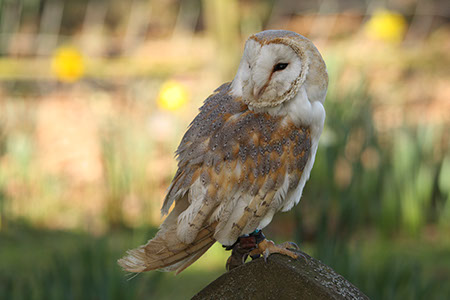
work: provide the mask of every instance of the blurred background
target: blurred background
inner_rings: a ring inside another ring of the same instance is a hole
[[[450,22],[450,3],[444,0],[393,0],[389,1],[325,0],[321,1],[191,0],[0,0],[0,299],[188,299],[225,271],[224,264],[229,253],[216,245],[194,265],[177,277],[170,273],[153,272],[133,278],[120,270],[115,261],[128,249],[136,247],[152,237],[161,221],[159,212],[165,192],[176,169],[173,154],[185,130],[206,97],[223,82],[232,80],[247,36],[265,29],[286,29],[295,31],[311,39],[323,55],[328,67],[330,82],[326,103],[327,119],[313,171],[299,206],[288,213],[279,213],[264,233],[276,241],[294,240],[305,251],[334,268],[373,299],[450,299]]]

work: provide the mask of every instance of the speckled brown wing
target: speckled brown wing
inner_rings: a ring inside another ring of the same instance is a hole
[[[161,210],[166,213],[173,203],[188,193],[189,208],[179,216],[178,225],[178,234],[185,238],[186,243],[194,239],[197,232],[209,224],[218,221],[215,237],[220,242],[232,243],[242,234],[251,232],[256,228],[268,212],[272,214],[282,206],[287,194],[297,187],[303,170],[310,155],[311,141],[309,128],[298,127],[287,117],[274,117],[268,114],[252,112],[240,99],[236,99],[228,94],[229,84],[223,84],[213,95],[208,98],[183,138],[177,151],[179,167]]]
[[[175,206],[165,220],[156,236],[146,244],[134,250],[128,251],[128,256],[118,261],[127,271],[138,272],[160,269],[182,271],[202,255],[216,240],[225,245],[232,245],[240,235],[252,232],[269,216],[269,218],[284,205],[288,195],[297,188],[304,168],[310,155],[311,147],[310,129],[303,127],[298,127],[287,117],[276,117],[251,111],[242,101],[229,95],[229,83],[220,86],[205,102],[183,138],[177,151],[178,169],[166,196],[162,209],[163,214],[168,213],[175,201]]]

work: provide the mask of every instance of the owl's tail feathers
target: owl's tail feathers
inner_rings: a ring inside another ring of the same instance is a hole
[[[178,274],[193,263],[211,247],[216,241],[213,237],[214,231],[216,224],[211,224],[199,232],[196,238],[191,244],[185,244],[178,240],[176,233],[176,227],[170,228],[166,230],[162,230],[151,240],[145,245],[143,245],[133,250],[128,250],[126,256],[118,260],[118,264],[126,271],[139,273],[159,269],[166,271],[174,271]]]

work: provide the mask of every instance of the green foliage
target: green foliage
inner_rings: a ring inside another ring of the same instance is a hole
[[[363,228],[372,227],[378,228],[383,234],[392,234],[400,230],[416,236],[426,225],[435,220],[442,220],[447,212],[448,187],[438,175],[441,168],[441,177],[447,177],[447,165],[441,167],[450,156],[440,144],[443,139],[443,131],[439,126],[425,125],[414,128],[408,127],[394,128],[387,132],[381,132],[375,129],[371,99],[367,91],[365,81],[361,81],[353,90],[342,96],[335,92],[332,85],[325,105],[327,113],[326,124],[311,177],[305,189],[304,200],[314,202],[306,206],[307,212],[303,211],[301,207],[303,219],[309,219],[305,214],[311,214],[311,210],[317,210],[314,228],[319,231],[323,230],[335,232],[348,237],[353,233]]]
[[[439,187],[441,191],[447,194],[447,198],[445,202],[438,205],[438,210],[442,211],[439,219],[440,223],[447,227],[450,226],[450,155],[447,155],[442,163],[440,172],[439,177]]]
[[[153,142],[146,132],[131,120],[127,118],[117,118],[109,120],[103,127],[102,136],[102,160],[105,177],[106,203],[105,215],[107,222],[110,227],[120,227],[125,225],[123,213],[123,202],[125,198],[130,196],[137,197],[142,204],[151,201],[154,187],[151,180],[149,180],[147,173],[148,164],[153,150]],[[140,220],[136,220],[132,225],[140,224]]]

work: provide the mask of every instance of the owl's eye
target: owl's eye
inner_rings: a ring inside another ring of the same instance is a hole
[[[280,71],[280,70],[284,70],[288,65],[288,63],[279,63],[275,65],[273,69],[273,72]]]

